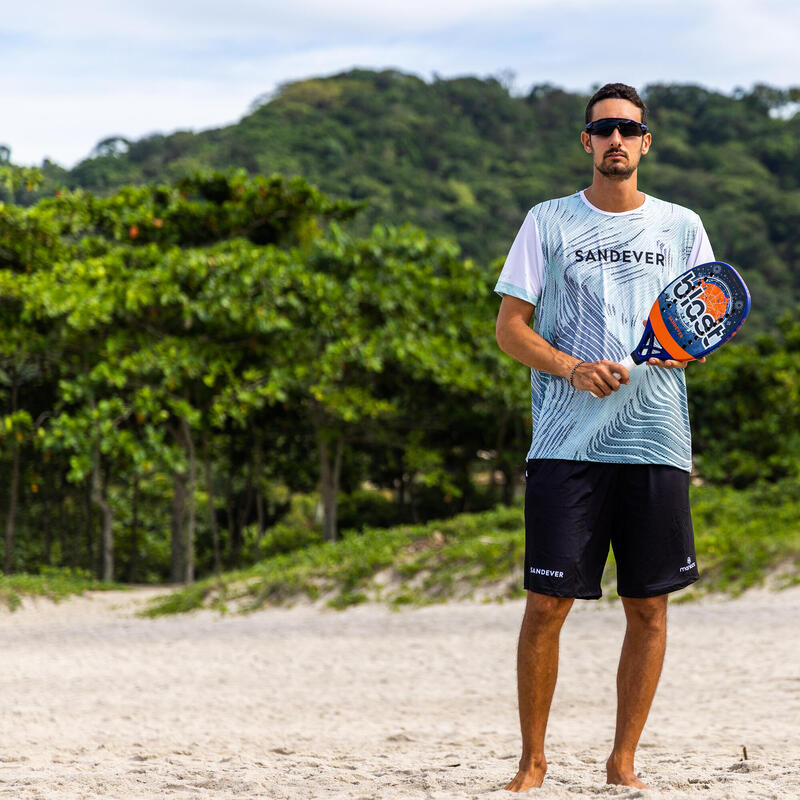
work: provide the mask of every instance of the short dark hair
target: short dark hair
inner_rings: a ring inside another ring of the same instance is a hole
[[[585,121],[587,125],[591,120],[591,111],[593,106],[601,100],[614,98],[628,100],[641,109],[641,122],[646,124],[647,118],[647,108],[644,102],[639,95],[635,88],[621,83],[609,83],[598,89],[588,102],[585,113]]]

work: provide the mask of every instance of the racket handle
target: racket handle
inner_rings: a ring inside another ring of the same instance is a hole
[[[624,359],[618,362],[627,369],[626,370],[630,371],[637,365],[630,354]],[[619,373],[614,372],[613,374],[616,379],[619,380],[621,376]]]
[[[630,354],[622,360],[619,363],[623,366],[629,371],[633,369],[637,365]],[[613,376],[619,381],[621,377],[620,373],[612,372]],[[593,396],[598,398],[602,396],[595,393],[590,391]]]

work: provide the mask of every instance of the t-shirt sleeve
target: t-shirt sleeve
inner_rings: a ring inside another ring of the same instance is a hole
[[[544,271],[544,255],[536,221],[532,213],[528,212],[508,254],[494,291],[501,296],[508,294],[524,300],[535,306],[538,302],[542,291]]]
[[[688,260],[687,269],[691,268],[698,265],[716,261],[708,236],[701,222],[699,223],[692,251]]]

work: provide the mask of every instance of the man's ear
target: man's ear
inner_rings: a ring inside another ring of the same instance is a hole
[[[644,134],[642,144],[642,155],[645,155],[649,150],[652,144],[652,133],[648,132]]]
[[[593,152],[591,144],[591,136],[585,131],[581,131],[581,143],[586,153],[591,153]]]

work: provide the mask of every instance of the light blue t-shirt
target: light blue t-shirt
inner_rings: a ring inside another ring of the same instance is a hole
[[[644,330],[643,324],[659,292],[671,279],[692,266],[715,259],[699,217],[691,210],[647,196],[641,206],[629,212],[611,213],[596,208],[580,193],[542,203],[530,209],[509,253],[494,291],[509,294],[535,304],[534,329],[557,349],[587,361],[620,360],[634,350]],[[528,458],[624,463],[664,464],[691,470],[691,442],[684,372],[641,365],[631,371],[631,382],[605,398],[596,398],[588,392],[574,389],[566,379],[536,370],[531,371],[533,437]]]

